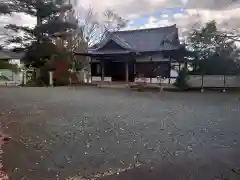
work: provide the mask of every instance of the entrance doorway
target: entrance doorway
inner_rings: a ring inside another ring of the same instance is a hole
[[[125,81],[126,79],[125,67],[125,63],[123,62],[110,62],[111,69],[111,73],[112,81]]]
[[[105,63],[105,75],[111,77],[112,79],[112,81],[126,81],[126,66],[125,62],[117,61],[112,61]],[[134,62],[130,61],[128,63],[128,72],[129,82],[133,82],[135,77],[134,72]]]

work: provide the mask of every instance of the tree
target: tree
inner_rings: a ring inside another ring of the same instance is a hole
[[[102,13],[97,13],[91,8],[83,8],[78,4],[79,0],[73,0],[72,2],[74,7],[78,7],[76,9],[72,10],[72,12],[68,14],[67,19],[69,21],[74,21],[74,20],[78,22],[78,28],[77,30],[83,38],[83,40],[87,42],[89,47],[97,43],[103,39],[108,31],[116,31],[120,29],[121,28],[126,27],[128,21],[123,18],[112,10],[108,9]]]
[[[10,13],[10,9],[9,9],[8,5],[2,2],[0,2],[0,15],[5,14],[9,14]]]
[[[216,21],[212,21],[205,24],[205,26],[198,30],[194,30],[188,37],[187,46],[195,55],[192,57],[197,65],[194,71],[198,73],[209,74],[222,74],[237,73],[238,69],[238,61],[239,51],[236,45],[234,40],[233,40],[227,36],[223,36],[223,32],[219,31],[216,26]]]
[[[8,42],[16,44],[15,50],[18,51],[22,50],[26,52],[26,56],[24,58],[26,64],[36,67],[38,67],[44,64],[46,59],[50,59],[53,54],[56,53],[56,48],[53,40],[57,35],[55,34],[62,32],[69,32],[77,26],[75,24],[65,21],[61,18],[67,11],[71,10],[72,6],[65,3],[65,0],[54,0],[56,1],[48,0],[9,0],[4,3],[10,10],[10,12],[20,13],[24,13],[31,16],[36,18],[36,24],[32,29],[31,27],[19,26],[12,24],[7,25],[6,28],[18,33],[21,32],[24,34],[23,36],[19,35],[8,40]],[[51,49],[48,49],[46,53],[40,48],[48,46],[47,47],[51,46]],[[43,52],[41,53],[33,53],[35,52]],[[31,56],[27,55],[31,54]]]
[[[3,2],[1,0],[0,5],[0,18],[5,15],[6,15],[10,14],[10,10],[8,6]],[[3,26],[1,23],[0,21],[0,39],[2,42],[6,34],[3,30],[5,30],[3,28],[4,24]],[[1,41],[0,43],[2,43]]]
[[[71,59],[72,67],[73,71],[79,75],[78,71],[85,69],[88,73],[90,70],[89,64],[90,60],[88,57],[84,57],[78,56],[77,58],[74,54],[75,51],[82,52],[86,52],[90,46],[91,47],[103,39],[108,31],[118,30],[126,26],[127,21],[122,18],[111,10],[107,10],[102,14],[98,14],[93,11],[90,7],[89,9],[79,8],[77,1],[74,2],[74,7],[78,7],[78,9],[72,10],[67,13],[65,17],[65,21],[72,22],[77,22],[78,26],[75,30],[69,33],[65,33],[62,38],[65,39],[66,43],[61,43],[62,45],[66,45],[67,49],[70,53],[72,55],[70,59]],[[78,77],[78,81],[82,81],[83,77]],[[103,18],[98,17],[103,15]],[[100,19],[104,19],[101,22]]]
[[[0,60],[0,69],[8,69],[14,71],[12,72],[17,72],[19,70],[17,66],[18,65],[12,64],[8,61],[6,60]],[[3,15],[8,14],[10,13],[10,9],[9,8],[5,3],[1,2],[0,3],[0,16]],[[3,48],[2,45],[1,47],[0,45],[0,52]]]
[[[236,42],[240,42],[240,32],[236,30],[231,30],[233,31],[219,31],[220,35],[223,37],[227,38]]]
[[[74,30],[72,34],[69,35],[67,39],[68,49],[73,52],[77,50],[80,51],[84,52],[88,49],[87,48],[92,46],[100,42],[105,36],[109,31],[116,31],[122,28],[126,27],[128,21],[124,19],[120,16],[111,10],[110,9],[106,10],[103,14],[98,14],[94,12],[91,8],[87,9],[81,8],[83,9],[79,8],[67,14],[66,19],[68,21],[78,22],[78,27]],[[73,5],[75,6],[80,7],[76,4]]]

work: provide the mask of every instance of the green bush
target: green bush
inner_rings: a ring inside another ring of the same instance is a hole
[[[55,84],[54,82],[55,86],[65,86],[69,85],[69,72],[65,71],[67,72],[62,72],[58,78],[56,79],[55,80]]]
[[[42,80],[40,79],[42,78],[37,78],[35,79],[29,80],[25,86],[32,87],[42,87],[46,86]]]
[[[173,84],[177,87],[183,89],[187,89],[189,87],[187,83],[188,72],[187,68],[182,68],[184,69],[181,69],[179,73],[175,83]]]

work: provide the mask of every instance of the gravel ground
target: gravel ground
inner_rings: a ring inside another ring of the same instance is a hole
[[[3,132],[0,132],[0,180],[7,180],[9,179],[7,175],[3,170],[2,157],[3,149],[2,151],[2,146],[10,140],[10,137],[9,137],[5,135],[1,133]]]
[[[3,161],[5,170],[12,180],[27,179],[41,180],[48,179],[64,179],[78,175],[88,177],[93,174],[114,171],[127,168],[132,169],[117,175],[105,177],[103,179],[166,179],[212,179],[222,176],[232,176],[230,172],[232,168],[240,167],[240,118],[239,95],[223,93],[176,93],[164,92],[160,93],[140,92],[134,92],[127,90],[101,89],[85,87],[77,88],[0,88],[0,120],[3,131],[13,138],[4,147]],[[140,167],[132,168],[140,165]]]

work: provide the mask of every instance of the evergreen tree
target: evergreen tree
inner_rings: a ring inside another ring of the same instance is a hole
[[[77,26],[74,23],[65,21],[63,17],[68,10],[69,12],[72,8],[71,4],[66,4],[64,0],[9,0],[3,4],[4,6],[9,8],[11,13],[22,13],[36,18],[36,24],[34,27],[18,26],[14,24],[10,24],[5,27],[18,33],[22,32],[23,36],[19,35],[8,40],[9,43],[13,43],[17,45],[14,51],[25,51],[26,53],[24,59],[25,65],[30,65],[34,67],[40,67],[45,64],[47,59],[51,59],[51,56],[61,51],[57,52],[57,48],[53,41],[61,32],[68,32],[74,29]]]
[[[194,30],[189,36],[187,45],[190,50],[195,54],[194,59],[197,64],[195,71],[196,73],[207,74],[234,74],[238,72],[239,66],[238,62],[239,52],[234,40],[229,38],[228,36],[223,36],[223,33],[217,29],[216,22],[212,21],[205,24],[205,26],[198,30]]]
[[[18,69],[17,65],[13,64],[10,63],[9,60],[3,59],[2,60],[0,56],[0,70],[3,69],[8,69],[13,71],[16,72],[18,71]],[[11,13],[10,12],[9,8],[5,3],[1,2],[0,3],[0,16],[7,14]],[[0,51],[4,50],[3,49],[2,45],[1,47],[0,45]],[[4,78],[2,77],[0,76],[0,78]]]

